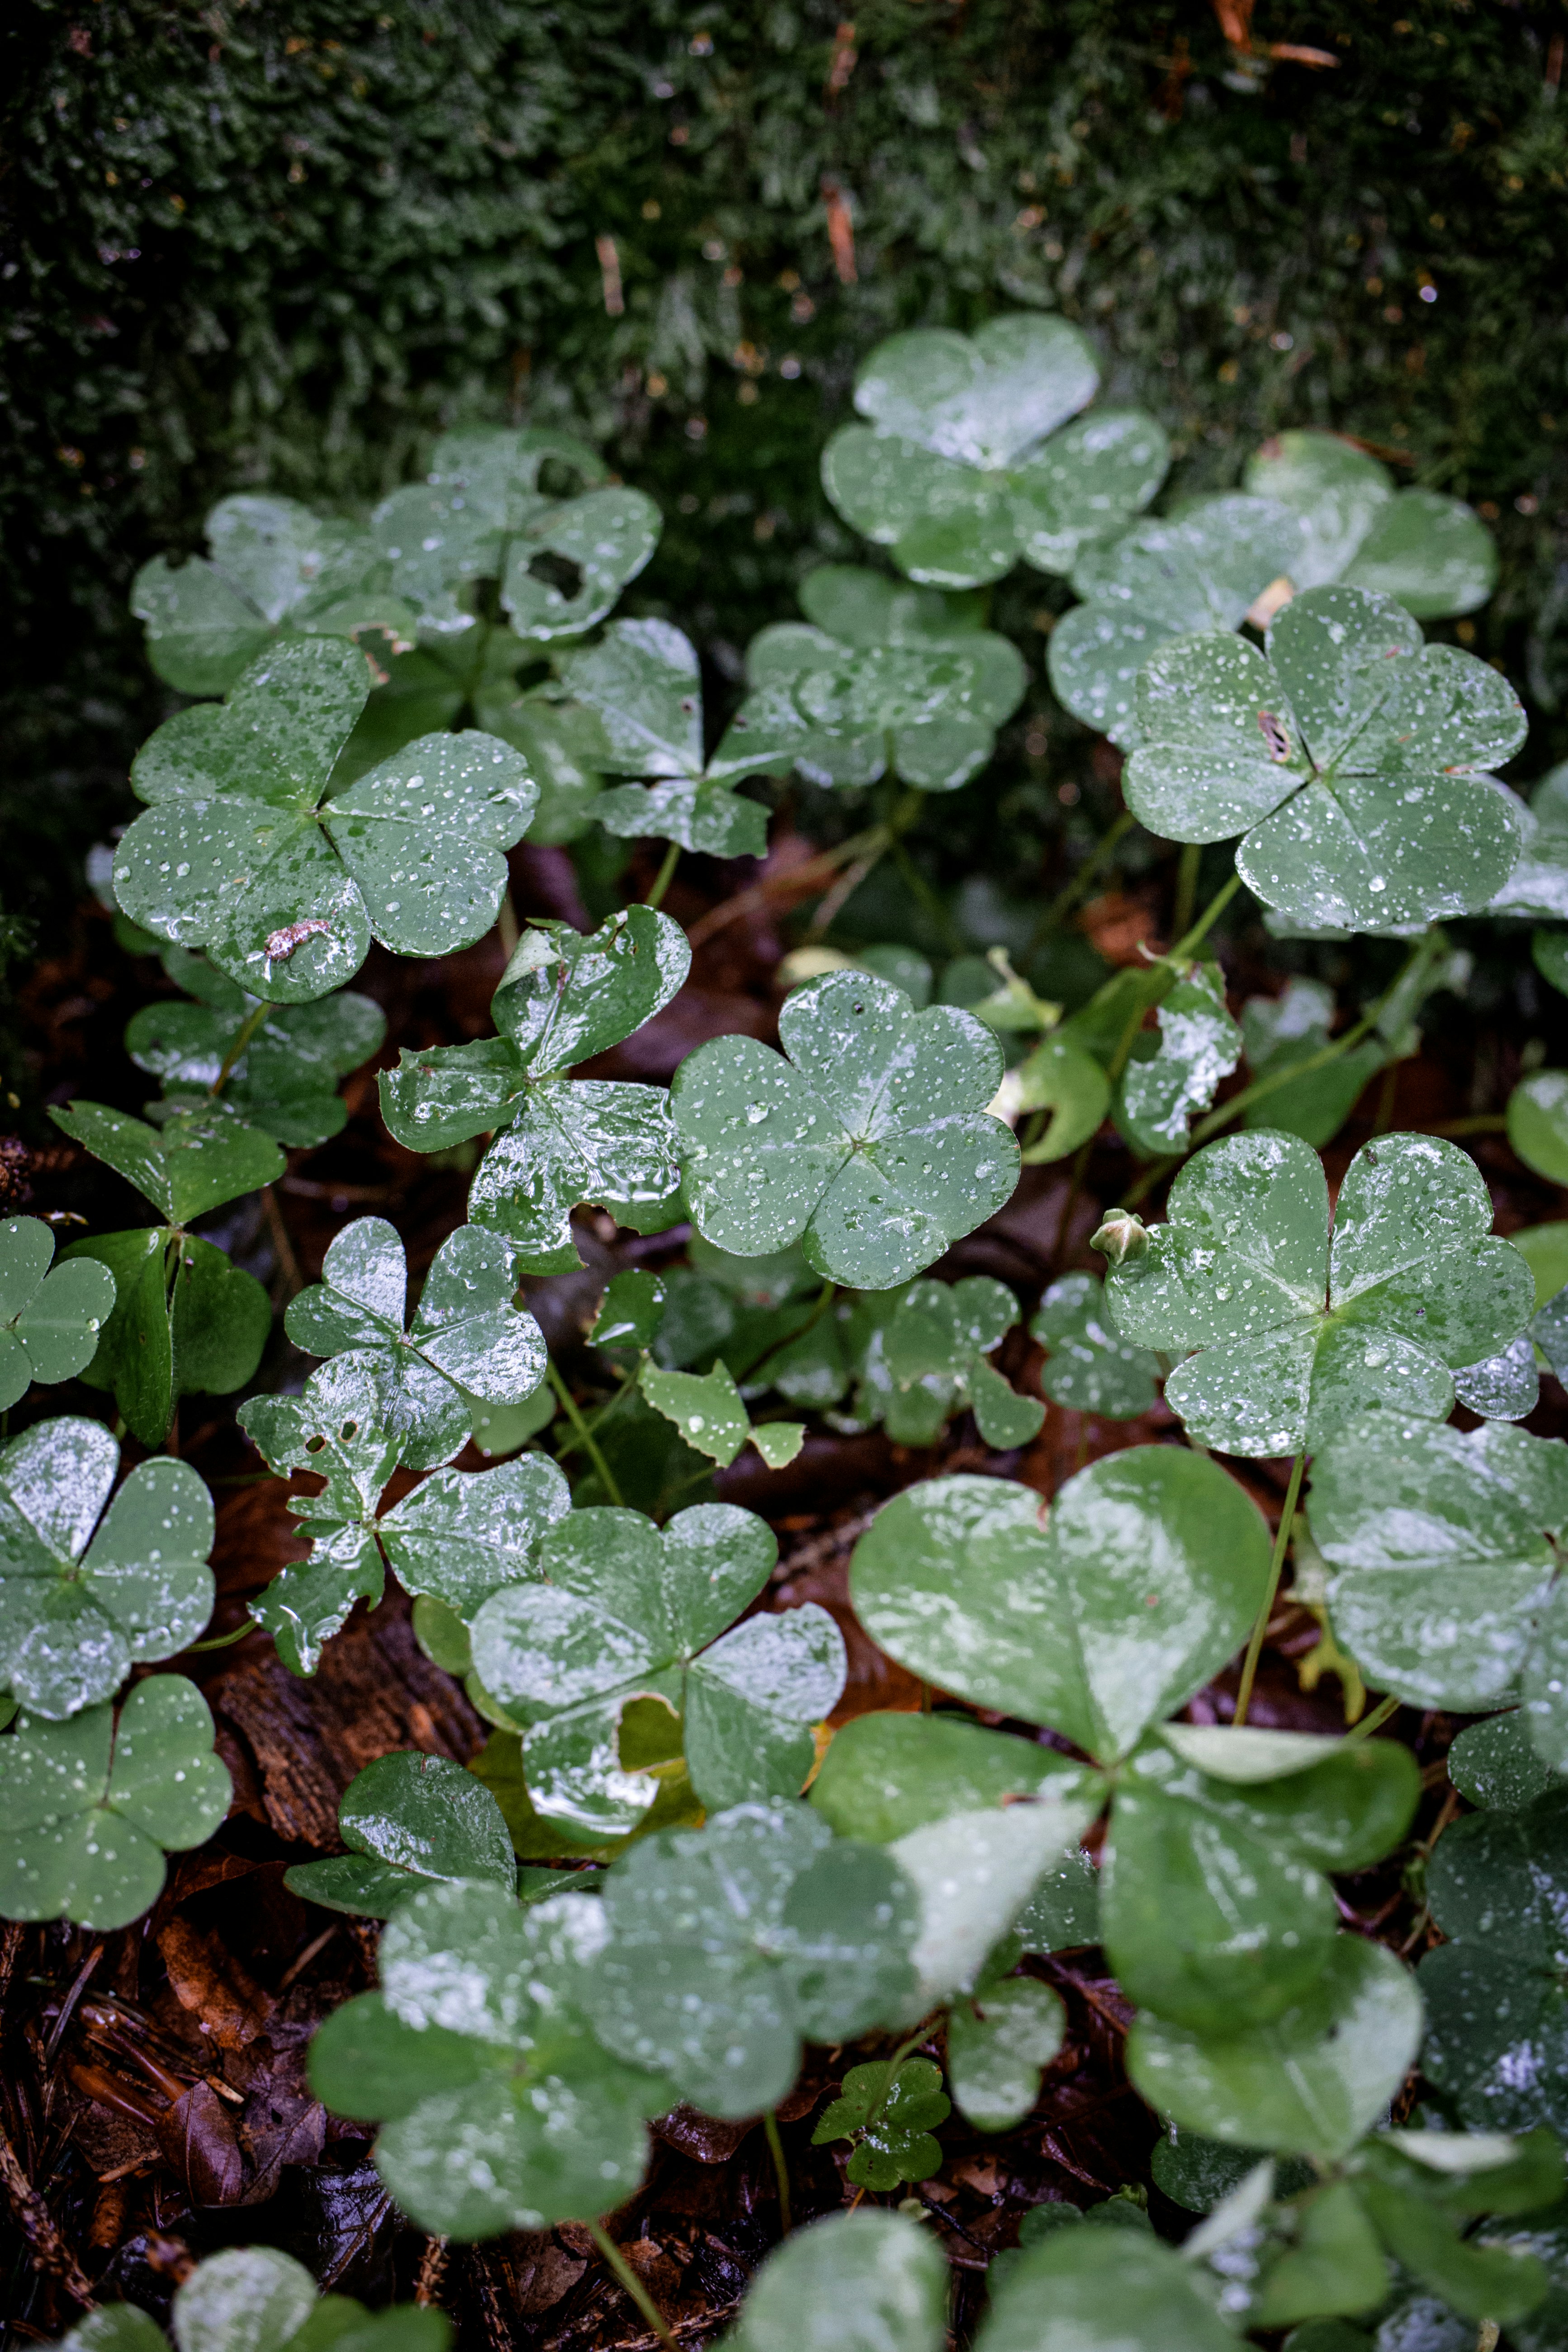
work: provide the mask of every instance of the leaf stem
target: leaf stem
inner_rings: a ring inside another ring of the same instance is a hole
[[[668,846],[651,887],[643,903],[651,909],[657,909],[660,905],[675,872],[680,854],[680,844],[672,840]]]
[[[1234,872],[1194,923],[1180,938],[1171,950],[1172,957],[1190,955],[1200,943],[1241,887],[1241,877]]]
[[[244,1020],[226,1050],[218,1073],[209,1091],[212,1097],[219,1097],[234,1069],[245,1053],[250,1042],[275,1007],[270,1002],[263,1001]]]
[[[496,927],[504,961],[509,964],[519,944],[521,930],[509,884],[503,890],[498,908]]]
[[[568,1386],[552,1359],[547,1360],[547,1376],[593,1466],[597,1473],[612,1504],[618,1507],[625,1507],[624,1499],[617,1484]]]
[[[1254,1625],[1244,1662],[1232,1723],[1238,1727],[1245,1724],[1257,1671],[1289,1544],[1307,1457],[1304,1450],[1294,1458],[1273,1550],[1266,1594]]]
[[[209,1638],[187,1645],[185,1654],[215,1651],[231,1646],[257,1629],[257,1622],[247,1616],[234,1629],[226,1634]]]
[[[669,2352],[679,2352],[669,2325],[618,2248],[597,2220],[587,2222],[586,2226],[603,2258],[635,2306]]]
[[[889,845],[895,865],[914,898],[948,942],[952,953],[963,953],[967,943],[951,912],[916,865],[900,837],[894,832]]]
[[[792,2221],[789,2173],[774,2110],[770,2106],[763,2115],[764,2129],[774,2168],[779,2196],[781,2237],[790,2234]]]
[[[888,828],[879,824],[850,836],[832,849],[821,852],[799,866],[778,873],[751,886],[707,913],[689,927],[688,937],[694,948],[723,928],[766,904],[770,898],[798,890],[803,897],[811,895],[815,886],[874,845],[881,846]]]
[[[753,1378],[758,1370],[774,1356],[804,1337],[820,1321],[832,1304],[836,1295],[837,1286],[829,1277],[825,1283],[806,1319],[795,1329],[769,1345],[763,1352],[733,1375],[737,1382]]]
[[[1184,936],[1192,923],[1200,873],[1203,845],[1186,844],[1182,846],[1178,862],[1176,887],[1173,916],[1173,930],[1177,937]]]
[[[1396,1696],[1390,1695],[1382,1699],[1374,1708],[1345,1734],[1346,1744],[1365,1740],[1396,1712],[1402,1702]]]
[[[1089,856],[1045,908],[1032,932],[1023,961],[1026,963],[1089,887],[1136,820],[1129,810],[1121,812],[1100,837]]]

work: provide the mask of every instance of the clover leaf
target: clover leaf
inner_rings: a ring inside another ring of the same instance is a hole
[[[1448,1751],[1447,1763],[1451,1784],[1477,1808],[1520,1811],[1551,1790],[1562,1790],[1561,1776],[1537,1754],[1529,1736],[1529,1719],[1521,1710],[1516,1709],[1475,1723],[1455,1738]]]
[[[988,320],[972,339],[943,329],[898,334],[876,348],[858,371],[854,404],[869,424],[844,426],[827,443],[822,478],[830,500],[852,528],[889,549],[900,570],[918,582],[944,589],[971,587],[999,578],[1021,558],[1041,571],[1066,571],[1081,547],[1122,524],[1150,502],[1170,463],[1167,438],[1156,421],[1138,410],[1104,409],[1068,425],[1093,399],[1100,373],[1086,338],[1063,320],[1020,313]]]
[[[797,1456],[805,1441],[805,1424],[783,1422],[752,1424],[737,1385],[721,1360],[706,1376],[664,1369],[648,1360],[641,1368],[638,1386],[648,1403],[673,1423],[688,1444],[722,1467],[728,1467],[749,1439],[770,1468],[782,1468]]]
[[[952,1286],[931,1279],[917,1281],[901,1296],[882,1336],[887,1369],[897,1389],[906,1391],[918,1383],[940,1379],[969,1398],[982,1439],[988,1444],[1004,1450],[1025,1444],[1039,1433],[1045,1410],[1037,1400],[1020,1396],[986,1359],[1020,1317],[1016,1300],[1008,1287],[988,1276],[967,1276]]]
[[[126,1679],[133,1661],[170,1658],[199,1636],[211,1613],[216,1585],[206,1560],[216,1535],[212,1500],[203,1481],[187,1464],[166,1458],[135,1467],[110,1500],[120,1468],[120,1446],[101,1423],[71,1415],[37,1423],[0,1452],[0,1680],[35,1717],[59,1720],[110,1697]]]
[[[700,676],[695,648],[681,632],[662,620],[613,622],[597,646],[566,656],[561,665],[562,684],[598,719],[601,737],[594,764],[604,772],[649,780],[606,792],[595,801],[592,814],[611,833],[626,838],[653,835],[719,856],[762,855],[766,845],[766,810],[731,789],[744,777],[789,761],[808,727],[785,692],[767,688],[747,699],[710,760],[704,756]]]
[[[927,1481],[891,1499],[855,1547],[849,1589],[858,1618],[879,1645],[907,1668],[973,1704],[1058,1729],[1087,1753],[1108,1764],[1130,1753],[1147,1727],[1174,1711],[1231,1656],[1245,1638],[1267,1585],[1269,1544],[1262,1519],[1240,1489],[1215,1464],[1194,1453],[1146,1445],[1103,1459],[1068,1481],[1043,1518],[1038,1495],[1008,1480],[966,1475]]]
[[[114,886],[122,911],[161,939],[205,950],[217,968],[258,997],[286,1003],[318,998],[353,979],[374,939],[399,953],[432,957],[477,941],[494,922],[507,879],[503,854],[525,833],[539,794],[521,756],[495,737],[474,731],[421,737],[329,800],[324,797],[336,758],[365,704],[371,680],[363,655],[332,639],[287,638],[244,672],[225,703],[187,709],[159,729],[138,755],[131,781],[148,806],[124,835],[115,859]]]
[[[849,2068],[838,2093],[819,2119],[811,2137],[814,2147],[848,2138],[855,2144],[845,2168],[847,2179],[856,2186],[886,2192],[904,2182],[931,2179],[941,2168],[944,2152],[931,2132],[951,2114],[951,2103],[942,2089],[942,2070],[928,2059],[912,2057],[896,2064],[891,2061],[870,2062]]]
[[[240,1408],[239,1423],[278,1475],[309,1470],[326,1482],[317,1496],[290,1497],[289,1508],[312,1543],[307,1560],[282,1570],[248,1612],[273,1637],[287,1666],[302,1676],[315,1673],[324,1642],[342,1628],[357,1599],[378,1601],[384,1589],[383,1553],[407,1591],[437,1599],[467,1619],[501,1585],[532,1574],[534,1549],[547,1528],[571,1507],[565,1477],[547,1456],[532,1453],[475,1474],[439,1469],[379,1517],[378,1503],[397,1460],[398,1436],[389,1426],[384,1390],[373,1363],[353,1353],[325,1364],[309,1378],[301,1397],[254,1397]]]
[[[778,623],[763,629],[747,649],[747,676],[751,688],[783,687],[810,727],[795,753],[795,766],[808,781],[829,786],[864,786],[891,772],[922,791],[954,790],[984,768],[994,750],[995,730],[1016,710],[1027,687],[1025,667],[1011,641],[984,628],[961,599],[906,589],[877,573],[855,567],[826,564],[808,574],[799,592],[808,624]]]
[[[164,968],[200,1002],[161,1002],[143,1006],[126,1027],[125,1050],[137,1066],[162,1080],[166,1104],[193,1114],[208,1106],[220,1082],[225,1103],[243,1121],[286,1146],[312,1149],[342,1130],[348,1113],[336,1090],[339,1082],[378,1053],[385,1033],[385,1017],[372,999],[346,989],[307,1004],[268,1007],[258,1026],[240,1035],[262,1006],[231,981],[186,950],[170,946],[163,950]],[[233,1062],[228,1058],[237,1044],[243,1048]]]
[[[1304,527],[1304,544],[1289,570],[1297,592],[1341,582],[1394,597],[1422,620],[1448,618],[1473,611],[1487,601],[1497,583],[1498,557],[1492,536],[1473,510],[1458,499],[1420,487],[1395,491],[1389,471],[1373,457],[1338,436],[1319,429],[1281,432],[1249,458],[1244,476],[1246,490],[1278,501],[1300,514]]]
[[[232,496],[220,501],[205,518],[210,560],[195,555],[176,568],[160,555],[141,567],[132,586],[131,611],[145,624],[148,657],[156,674],[182,693],[196,696],[222,695],[281,633],[356,638],[368,631],[400,644],[411,643],[415,614],[389,587],[389,568],[373,537],[356,526],[316,514],[294,499],[269,494]]]
[[[797,2230],[767,2254],[752,2277],[740,2318],[724,2340],[729,2352],[943,2352],[950,2274],[941,2249],[917,2223],[897,2212],[864,2208],[857,2211],[837,2213]]]
[[[837,1730],[810,1790],[810,1802],[840,1835],[889,1845],[914,1830],[962,1814],[1027,1801],[1030,1809],[1070,1802],[1091,1780],[1084,1767],[1015,1735],[987,1730],[959,1715],[878,1712],[855,1717]]]
[[[542,1386],[547,1366],[544,1342],[534,1318],[512,1304],[517,1282],[506,1241],[470,1224],[458,1227],[442,1243],[423,1285],[418,1307],[410,1318],[406,1302],[406,1268],[402,1243],[395,1228],[384,1219],[366,1216],[342,1229],[325,1253],[321,1280],[290,1302],[285,1319],[289,1338],[306,1353],[362,1362],[381,1385],[385,1433],[397,1440],[397,1459],[415,1470],[451,1460],[473,1433],[474,1403],[517,1406]]]
[[[1117,1420],[1134,1420],[1153,1408],[1160,1369],[1157,1356],[1123,1339],[1107,1312],[1100,1280],[1086,1273],[1072,1273],[1048,1286],[1029,1328],[1031,1334],[1049,1353],[1039,1378],[1046,1397],[1066,1409]]]
[[[582,1263],[571,1236],[570,1212],[581,1202],[599,1202],[641,1231],[668,1223],[679,1186],[668,1097],[663,1090],[634,1083],[569,1079],[570,1067],[619,1043],[673,999],[689,970],[689,949],[678,925],[658,911],[635,905],[621,910],[586,938],[562,923],[538,923],[523,933],[491,1003],[498,1036],[456,1046],[403,1050],[397,1068],[380,1077],[383,1115],[395,1139],[412,1150],[434,1152],[492,1131],[495,1137],[473,1180],[468,1208],[471,1221],[510,1238],[520,1272],[570,1272]]]
[[[1426,1899],[1447,1941],[1422,1961],[1417,1979],[1431,2021],[1422,2069],[1468,2129],[1513,2132],[1545,2124],[1560,2134],[1568,2132],[1568,1946],[1563,1932],[1568,1880],[1568,1811],[1559,1788],[1516,1811],[1482,1812],[1452,1823],[1433,1852],[1426,1873]]]
[[[156,1128],[102,1105],[79,1099],[50,1110],[55,1123],[72,1140],[112,1169],[153,1202],[171,1228],[183,1225],[239,1196],[271,1182],[285,1171],[285,1158],[271,1138],[247,1124],[223,1101],[210,1099],[188,1111],[181,1109]]]
[[[1333,1571],[1327,1596],[1336,1638],[1375,1686],[1421,1704],[1473,1712],[1499,1704],[1522,1682],[1530,1738],[1542,1761],[1557,1769],[1568,1763],[1568,1717],[1560,1677],[1568,1631],[1554,1580],[1568,1529],[1568,1446],[1494,1421],[1467,1435],[1391,1411],[1369,1415],[1340,1431],[1313,1464],[1310,1512],[1312,1537]]]
[[[1132,1246],[1107,1276],[1106,1298],[1120,1330],[1130,1341],[1181,1358],[1164,1393],[1199,1443],[1236,1454],[1270,1456],[1319,1448],[1335,1428],[1376,1404],[1444,1419],[1454,1402],[1451,1367],[1472,1364],[1512,1340],[1530,1315],[1534,1290],[1528,1267],[1506,1243],[1491,1238],[1492,1202],[1474,1163],[1452,1143],[1411,1134],[1379,1138],[1355,1154],[1339,1191],[1331,1241],[1327,1185],[1317,1156],[1297,1138],[1261,1130],[1216,1141],[1188,1160],[1170,1190],[1168,1223],[1129,1232]]]
[[[1051,633],[1047,654],[1049,681],[1059,702],[1075,716],[1128,751],[1145,739],[1146,723],[1137,702],[1137,681],[1145,664],[1172,639],[1199,631],[1236,631],[1265,591],[1293,570],[1303,541],[1299,518],[1279,501],[1237,494],[1200,501],[1176,518],[1146,522],[1107,542],[1089,541],[1072,571],[1072,585],[1083,603],[1062,616]]]
[[[290,1891],[333,1910],[384,1919],[407,1895],[434,1881],[481,1881],[516,1892],[516,1863],[506,1823],[494,1796],[471,1773],[447,1758],[405,1750],[377,1758],[356,1776],[339,1801],[338,1828],[348,1854],[291,1867],[284,1875]]]
[[[329,2345],[334,2352],[447,2352],[452,2329],[445,2314],[433,2305],[413,2305],[370,2312],[353,2298],[334,2293],[321,2297],[311,2274],[291,2257],[274,2248],[229,2248],[197,2263],[174,2294],[170,2326],[177,2352],[323,2352]],[[129,2302],[97,2305],[56,2348],[54,2352],[168,2352],[168,2338],[146,2313]]]
[[[41,1220],[23,1216],[0,1223],[0,1411],[19,1402],[34,1381],[53,1385],[80,1374],[91,1360],[115,1305],[116,1289],[110,1269],[85,1258],[51,1266],[55,1253],[55,1234]]]
[[[67,1919],[105,1932],[126,1926],[154,1903],[164,1882],[163,1851],[194,1847],[210,1837],[226,1814],[232,1791],[226,1769],[214,1754],[212,1717],[198,1689],[182,1675],[150,1676],[134,1686],[118,1713],[106,1702],[59,1723],[20,1717],[12,1735],[0,1740],[0,1782],[6,1824],[0,1835],[0,1916],[21,1920]]]
[[[996,1976],[982,1981],[972,1994],[954,2002],[948,2020],[947,2048],[948,2074],[955,2105],[977,2129],[1007,2131],[1024,2120],[1037,2103],[1044,2071],[1058,2053],[1066,2031],[1066,2011],[1058,1994],[1031,1978]]]
[[[1217,965],[1194,964],[1177,980],[1157,1008],[1158,1045],[1151,1036],[1146,1057],[1134,1046],[1119,1086],[1114,1114],[1118,1127],[1135,1148],[1149,1155],[1186,1151],[1191,1116],[1211,1105],[1220,1079],[1235,1068],[1242,1055],[1243,1034],[1226,1010],[1224,979]]]
[[[1126,798],[1142,823],[1166,837],[1201,843],[1241,835],[1237,870],[1265,904],[1299,923],[1365,931],[1484,908],[1513,870],[1521,841],[1516,804],[1484,771],[1517,751],[1527,732],[1523,711],[1509,683],[1487,664],[1449,646],[1425,646],[1418,623],[1390,598],[1352,587],[1312,589],[1288,604],[1268,630],[1264,655],[1237,637],[1211,635],[1183,639],[1156,653],[1139,676],[1136,708],[1143,740],[1127,766]]]
[[[1243,1117],[1244,1128],[1270,1128],[1297,1136],[1320,1150],[1340,1130],[1369,1081],[1392,1058],[1386,1042],[1373,1035],[1322,1066],[1277,1087],[1264,1097],[1248,1106]],[[1243,1007],[1241,1027],[1247,1061],[1251,1076],[1277,1078],[1296,1065],[1314,1060],[1328,1044],[1335,1010],[1333,992],[1321,982],[1293,975],[1279,998],[1250,997]]]
[[[499,1885],[449,1881],[418,1889],[402,1902],[380,1939],[381,1991],[356,1996],[330,2016],[310,2044],[310,2076],[315,2094],[338,2115],[382,2123],[374,2160],[391,2195],[425,2229],[464,2242],[515,2229],[542,2231],[561,2221],[590,2219],[630,2195],[641,2179],[648,2151],[644,2119],[669,2104],[669,2085],[605,2053],[588,2021],[605,1926],[599,1903],[588,1895],[561,1894],[525,1908]]]
[[[1049,2312],[1048,2326],[1068,2345],[1117,2347],[1117,2352],[1234,2352],[1237,2338],[1181,2255],[1149,2234],[1104,2224],[1095,2228],[1055,2229],[1010,2262],[976,2339],[977,2352],[1026,2352],[1041,2339],[1041,2312]],[[1091,2216],[1112,2210],[1115,2200],[1091,2210]]]
[[[390,564],[392,586],[418,612],[421,628],[439,641],[476,629],[476,615],[459,598],[469,584],[487,578],[500,582],[500,601],[520,637],[544,642],[586,631],[609,612],[620,592],[647,564],[658,541],[661,518],[647,495],[608,481],[596,453],[571,436],[547,430],[480,428],[447,433],[436,443],[427,483],[396,490],[374,510],[371,527]],[[583,488],[574,496],[554,499],[541,488],[546,467],[575,474]]]
[[[1568,914],[1568,763],[1560,763],[1541,779],[1531,793],[1529,805],[1514,808],[1521,835],[1519,860],[1487,911],[1499,916],[1562,921]],[[1564,935],[1542,930],[1532,938],[1532,958],[1540,972],[1554,986],[1563,986]]]
[[[803,1238],[808,1263],[823,1276],[860,1286],[884,1289],[914,1275],[1007,1201],[1016,1179],[1017,1146],[1004,1124],[985,1112],[1002,1074],[1001,1050],[973,1017],[945,1004],[916,1014],[902,991],[869,974],[835,972],[792,993],[779,1014],[780,1035],[787,1059],[747,1036],[716,1038],[687,1056],[669,1094],[690,1213],[703,1237],[740,1255],[757,1255]]]
[[[1140,2092],[1163,2115],[1215,2140],[1335,2161],[1349,2153],[1401,2086],[1421,2041],[1423,2009],[1415,1980],[1393,1953],[1355,1936],[1334,1937],[1327,1966],[1280,2016],[1239,2031],[1199,2032],[1142,2013],[1135,2020],[1128,2042],[1128,2070]]]
[[[733,1505],[711,1504],[679,1511],[661,1531],[638,1513],[603,1507],[574,1512],[544,1537],[535,1559],[538,1580],[497,1591],[472,1619],[474,1672],[489,1698],[523,1731],[522,1764],[535,1809],[579,1836],[616,1835],[635,1827],[653,1805],[658,1784],[647,1771],[624,1769],[619,1743],[626,1708],[638,1698],[657,1698],[683,1721],[687,1769],[701,1801],[711,1807],[797,1792],[816,1760],[812,1727],[836,1705],[847,1673],[842,1636],[829,1613],[816,1604],[734,1622],[764,1587],[776,1557],[776,1541],[764,1521]]]
[[[740,2117],[777,2103],[797,2077],[803,2039],[838,2043],[907,2015],[915,1983],[908,1955],[917,1926],[914,1891],[893,1859],[872,1848],[838,1839],[805,1807],[746,1804],[715,1814],[701,1831],[662,1831],[631,1847],[605,1880],[603,1901],[608,1937],[588,1999],[595,2026],[606,2047],[671,2079],[679,2095],[711,2115]]]

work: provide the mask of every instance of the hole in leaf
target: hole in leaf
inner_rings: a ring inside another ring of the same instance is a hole
[[[543,549],[531,558],[528,567],[529,576],[570,600],[575,598],[581,592],[584,582],[583,568],[574,562],[551,549]]]
[[[317,1433],[310,1436],[306,1442],[305,1451],[311,1454],[318,1453],[325,1447],[327,1441],[324,1434]]]
[[[352,1442],[357,1434],[358,1423],[350,1420],[343,1424],[341,1434],[343,1442]]]
[[[542,495],[554,499],[563,499],[579,495],[589,487],[589,478],[585,472],[568,459],[557,455],[549,455],[542,460],[537,478],[538,488]]]

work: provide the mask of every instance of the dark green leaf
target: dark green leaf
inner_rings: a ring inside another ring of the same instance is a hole
[[[174,1117],[158,1129],[99,1104],[79,1100],[50,1114],[68,1138],[106,1163],[149,1199],[171,1225],[182,1225],[244,1193],[270,1183],[284,1172],[285,1157],[268,1135],[247,1125],[221,1101]]]
[[[291,1891],[334,1909],[384,1918],[401,1898],[429,1880],[481,1880],[514,1892],[517,1870],[509,1834],[495,1799],[470,1773],[447,1758],[400,1750],[375,1759],[355,1777],[339,1802],[339,1831],[350,1855],[297,1866],[285,1874]]]
[[[50,1228],[39,1219],[21,1217],[0,1223],[0,1412],[18,1403],[35,1381],[54,1384],[78,1376],[91,1361],[115,1306],[116,1284],[109,1266],[82,1256],[50,1269],[56,1244]]]
[[[1120,1420],[1135,1419],[1151,1410],[1156,1400],[1157,1358],[1123,1339],[1105,1312],[1100,1282],[1091,1275],[1074,1272],[1049,1285],[1030,1327],[1031,1335],[1048,1350],[1048,1360],[1039,1378],[1043,1391],[1051,1401],[1067,1409]]]
[[[896,2068],[888,2060],[852,2066],[844,2077],[839,2095],[824,2112],[813,2134],[814,2146],[847,2138],[856,2143],[845,2171],[853,2184],[886,2193],[902,2182],[927,2179],[940,2168],[943,2151],[931,2132],[951,2114],[951,2104],[942,2090],[942,2070],[927,2059],[906,2058]]]

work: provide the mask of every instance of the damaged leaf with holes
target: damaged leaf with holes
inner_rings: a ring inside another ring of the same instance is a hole
[[[1328,1186],[1318,1157],[1297,1138],[1261,1129],[1211,1144],[1184,1164],[1170,1191],[1168,1222],[1146,1230],[1133,1221],[1116,1243],[1104,1296],[1124,1338],[1177,1359],[1164,1394],[1198,1443],[1230,1454],[1270,1457],[1319,1449],[1338,1428],[1374,1407],[1444,1420],[1454,1403],[1454,1370],[1503,1349],[1521,1331],[1533,1306],[1533,1281],[1521,1255],[1491,1234],[1492,1201],[1474,1163],[1451,1142],[1413,1134],[1380,1138],[1357,1152],[1339,1190],[1331,1234]]]
[[[216,968],[255,997],[289,1004],[318,999],[352,980],[375,940],[401,954],[433,957],[477,941],[494,922],[507,880],[504,855],[525,833],[539,794],[523,759],[506,743],[477,730],[423,736],[328,798],[334,764],[363,711],[373,682],[363,654],[333,639],[285,638],[244,672],[223,704],[195,705],[165,722],[138,753],[131,781],[146,807],[126,832],[115,857],[114,887],[121,910],[159,939],[188,948],[203,947]]]
[[[679,1512],[661,1530],[638,1513],[603,1507],[575,1511],[547,1533],[536,1555],[537,1580],[506,1587],[479,1608],[471,1623],[474,1674],[489,1702],[522,1733],[522,1766],[534,1808],[579,1839],[617,1836],[639,1825],[659,1794],[658,1766],[681,1754],[698,1798],[710,1808],[797,1793],[816,1761],[813,1728],[838,1701],[847,1671],[843,1639],[833,1618],[817,1604],[742,1617],[765,1585],[776,1558],[776,1541],[765,1522],[736,1506],[710,1503]],[[669,1729],[651,1769],[628,1766],[623,1751],[627,1709],[645,1700],[659,1702]]]
[[[649,1085],[570,1077],[571,1067],[618,1044],[671,1002],[689,970],[690,951],[680,928],[657,910],[635,905],[614,915],[587,937],[563,923],[537,923],[523,933],[491,1003],[498,1035],[459,1045],[403,1050],[396,1068],[380,1077],[383,1115],[395,1139],[412,1151],[437,1152],[487,1134],[494,1137],[473,1179],[468,1205],[471,1222],[510,1241],[518,1272],[555,1273],[574,1270],[582,1263],[571,1233],[571,1211],[584,1201],[604,1206],[637,1231],[659,1231],[675,1221],[679,1186],[668,1096]]]
[[[1139,1036],[1117,1088],[1114,1115],[1121,1133],[1142,1153],[1180,1155],[1187,1150],[1192,1116],[1211,1107],[1219,1081],[1233,1070],[1242,1056],[1243,1034],[1227,1012],[1223,975],[1218,967],[1196,962],[1180,972],[1156,1009],[1157,1035]]]
[[[1020,561],[1046,572],[1069,571],[1081,548],[1123,526],[1152,499],[1170,464],[1167,437],[1155,419],[1134,408],[1100,408],[1081,418],[1099,388],[1100,367],[1086,337],[1061,319],[1017,313],[987,320],[973,336],[928,328],[895,335],[872,352],[858,371],[854,405],[867,423],[843,425],[829,441],[822,459],[823,482],[832,504],[852,527],[891,551],[893,562],[910,580],[936,589],[967,589],[999,579]]]

